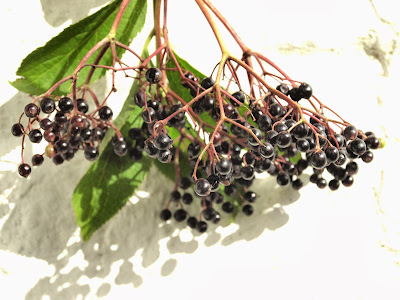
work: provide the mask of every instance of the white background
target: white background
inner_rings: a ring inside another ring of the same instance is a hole
[[[73,189],[90,164],[80,157],[57,167],[46,161],[42,167],[34,169],[29,179],[20,178],[16,172],[19,162],[20,140],[11,136],[9,130],[31,98],[9,86],[22,59],[70,24],[79,20],[107,2],[98,0],[82,1],[20,1],[3,2],[0,12],[2,40],[0,83],[0,134],[0,289],[2,299],[153,299],[160,296],[164,299],[242,299],[247,296],[252,299],[400,299],[400,208],[398,192],[399,149],[398,114],[399,50],[399,18],[394,1],[312,1],[213,1],[250,48],[266,54],[295,79],[309,82],[320,99],[364,131],[371,130],[385,139],[388,145],[376,154],[372,164],[362,164],[353,186],[334,192],[318,190],[310,184],[297,193],[288,188],[278,188],[272,178],[258,179],[254,187],[259,196],[253,217],[238,216],[236,223],[229,226],[227,219],[219,226],[212,226],[207,234],[201,236],[176,223],[163,224],[158,217],[172,185],[153,169],[135,197],[110,221],[86,242],[81,241],[70,201]],[[207,75],[218,61],[220,52],[204,19],[193,1],[170,1],[169,27],[170,37],[176,51]],[[118,86],[120,97],[110,104],[118,110],[129,89],[129,83],[122,79]],[[138,50],[152,25],[148,23],[133,47]],[[95,85],[100,92],[105,90],[106,79]],[[27,157],[37,150],[27,146]],[[229,38],[227,44],[234,47]]]

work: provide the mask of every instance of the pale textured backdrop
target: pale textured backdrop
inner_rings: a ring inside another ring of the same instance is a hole
[[[398,111],[400,70],[399,49],[399,16],[395,1],[372,0],[302,1],[214,1],[250,47],[266,54],[297,80],[309,82],[321,99],[362,129],[373,131],[387,139],[387,148],[377,152],[373,164],[363,164],[353,186],[333,193],[308,185],[298,193],[288,188],[277,188],[273,179],[267,178],[256,180],[255,189],[260,195],[252,217],[239,216],[236,223],[228,226],[226,219],[220,226],[212,226],[207,234],[201,236],[188,230],[181,224],[160,222],[158,216],[172,185],[153,169],[135,197],[86,243],[81,241],[71,203],[72,191],[89,165],[82,157],[56,167],[48,162],[33,171],[28,180],[20,178],[16,172],[19,156],[19,140],[11,136],[10,129],[29,100],[28,96],[15,90],[9,85],[21,60],[28,54],[73,22],[77,21],[107,2],[106,0],[70,1],[45,0],[39,1],[5,1],[0,11],[0,21],[2,36],[2,58],[0,113],[0,287],[1,299],[157,299],[242,299],[246,296],[255,299],[400,299],[400,199],[398,195],[399,141]],[[193,1],[169,1],[171,10],[169,21],[170,37],[178,53],[207,75],[218,60],[219,50]],[[122,79],[118,88],[123,100],[126,96],[130,85]],[[98,93],[103,93],[108,83],[105,79],[96,84]],[[137,43],[141,44],[149,29],[148,24]],[[28,142],[27,157],[34,152]],[[110,103],[117,111],[121,103]]]

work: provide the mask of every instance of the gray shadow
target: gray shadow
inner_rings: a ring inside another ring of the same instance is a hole
[[[54,27],[60,26],[67,21],[71,20],[72,24],[77,22],[87,16],[90,10],[90,9],[98,7],[110,2],[109,0],[84,0],[86,1],[78,0],[61,1],[57,0],[40,0],[44,17],[47,23]]]

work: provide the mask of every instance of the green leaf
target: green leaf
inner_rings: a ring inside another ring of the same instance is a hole
[[[66,77],[72,74],[79,63],[88,51],[102,39],[107,36],[122,0],[116,0],[103,8],[94,14],[74,24],[67,28],[57,36],[51,39],[46,45],[35,50],[24,59],[17,71],[17,75],[22,77],[11,83],[14,87],[23,92],[35,95],[44,93],[57,82]],[[147,0],[132,0],[126,9],[120,22],[116,35],[116,40],[124,44],[129,45],[134,37],[140,32],[143,27],[146,18],[147,4]],[[61,85],[53,94],[60,95],[64,95],[70,92],[70,82]],[[99,64],[106,65],[112,64],[111,50],[107,50]],[[85,81],[90,68],[86,67],[79,73],[78,86]],[[92,79],[93,82],[105,74],[105,69],[99,69],[94,72]],[[117,53],[121,57],[125,50],[117,47]],[[86,62],[91,63],[95,60],[97,53],[96,53]]]
[[[98,160],[92,165],[76,187],[73,196],[73,207],[76,215],[77,223],[81,229],[82,238],[87,241],[91,235],[121,209],[133,194],[145,178],[151,166],[152,159],[144,156],[140,162],[133,162],[127,155],[123,157],[119,157],[115,154],[110,141],[112,134],[107,134],[108,138],[101,143],[106,145],[104,150],[100,150],[101,154]],[[141,109],[133,104],[131,95],[138,91],[139,87],[138,82],[135,80],[130,95],[124,105],[122,111],[115,121],[116,126],[123,125],[120,131],[123,136],[127,136],[128,132],[131,127],[140,127],[143,122],[141,116]]]
[[[181,98],[188,102],[193,99],[188,88],[183,87],[181,83],[181,79],[180,75],[178,71],[171,70],[167,70],[167,77],[169,82],[168,84],[171,90],[178,94]],[[201,80],[205,78],[206,76],[189,64],[187,61],[180,57],[174,52],[177,61],[181,68],[188,71],[192,72],[194,76]],[[214,125],[215,123],[209,113],[204,113],[198,116],[205,122],[209,124]],[[172,59],[167,62],[166,67],[169,68],[175,68],[177,67],[174,61]]]

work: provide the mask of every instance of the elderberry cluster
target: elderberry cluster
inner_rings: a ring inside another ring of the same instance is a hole
[[[29,138],[32,143],[39,143],[44,140],[47,144],[44,153],[37,154],[33,155],[31,162],[32,166],[38,166],[42,164],[46,155],[55,165],[59,165],[66,161],[72,160],[78,150],[82,150],[86,159],[90,161],[96,160],[99,156],[99,145],[109,127],[109,120],[113,117],[113,112],[108,106],[104,105],[97,107],[95,111],[88,113],[89,109],[89,105],[85,99],[81,98],[74,101],[70,97],[55,98],[45,97],[40,99],[36,102],[27,104],[21,117],[18,123],[14,124],[11,129],[12,134],[17,137]],[[23,161],[19,166],[18,170],[20,175],[27,178],[31,172],[31,165]],[[121,139],[115,143],[115,153],[122,156],[127,149],[125,140]],[[24,114],[28,119],[28,124],[25,128],[21,123],[21,119]]]

